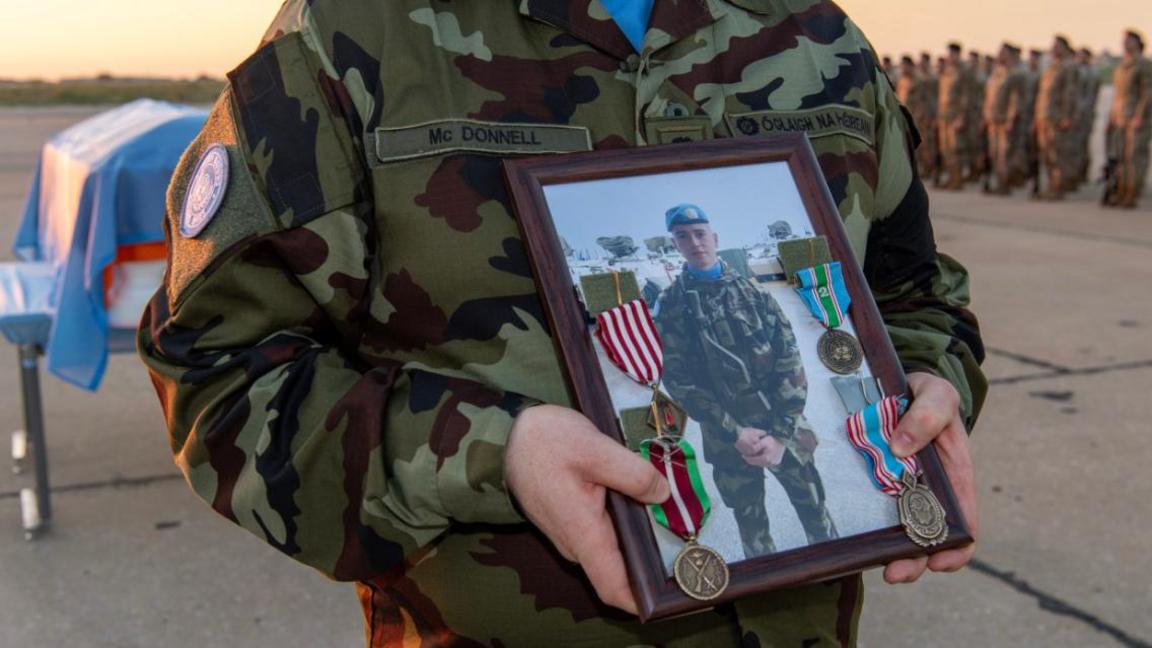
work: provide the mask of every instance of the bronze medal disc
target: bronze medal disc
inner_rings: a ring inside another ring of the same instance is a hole
[[[729,571],[723,558],[715,551],[710,548],[691,542],[675,558],[673,566],[675,580],[685,594],[700,601],[712,600],[724,592],[729,584]]]
[[[859,342],[850,334],[839,329],[828,329],[821,337],[818,342],[818,354],[822,363],[831,370],[839,374],[850,374],[856,372],[860,367],[863,361],[863,350]]]
[[[899,496],[898,505],[900,519],[907,535],[913,542],[922,547],[930,547],[941,543],[947,538],[948,532],[944,509],[932,491],[918,481],[909,471],[905,471],[904,481],[905,485]]]

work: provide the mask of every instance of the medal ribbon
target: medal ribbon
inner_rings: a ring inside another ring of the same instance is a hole
[[[610,360],[636,382],[651,386],[658,384],[663,370],[663,359],[662,344],[653,320],[643,300],[633,300],[598,314],[596,335],[604,347]]]
[[[657,522],[686,541],[694,541],[709,516],[711,508],[710,501],[701,478],[694,450],[685,439],[673,437],[660,437],[643,441],[640,450],[642,457],[647,460],[665,476],[670,486],[671,496],[665,503],[649,505]]]
[[[852,302],[844,281],[840,261],[830,263],[819,265],[797,271],[796,277],[800,285],[795,289],[812,314],[828,328],[838,328],[843,324],[846,312]]]
[[[907,400],[901,397],[890,396],[878,402],[870,405],[848,418],[846,426],[849,440],[866,459],[871,470],[870,476],[875,486],[888,495],[896,496],[904,489],[902,479],[906,470],[915,475],[919,473],[918,466],[914,457],[898,458],[891,452],[890,443],[891,435],[907,406]]]

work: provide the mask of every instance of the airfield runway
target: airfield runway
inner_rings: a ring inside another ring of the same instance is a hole
[[[1152,488],[1152,449],[1147,412],[1152,361],[1152,205],[1130,211],[1102,210],[1094,188],[1056,204],[964,193],[933,193],[933,216],[939,248],[963,261],[972,272],[973,310],[981,317],[993,390],[973,438],[982,515],[980,547],[972,567],[956,575],[927,577],[915,585],[891,587],[869,573],[861,646],[1149,646],[1152,641],[1152,558],[1147,501]],[[284,648],[363,645],[361,620],[354,592],[293,563],[212,513],[185,487],[171,461],[159,408],[145,372],[134,356],[115,356],[100,393],[88,394],[47,376],[43,383],[54,494],[55,528],[36,543],[23,541],[17,491],[31,480],[7,470],[7,432],[21,424],[15,348],[0,346],[0,646],[279,646]],[[49,135],[93,113],[93,109],[0,109],[0,259],[6,261],[40,145]]]

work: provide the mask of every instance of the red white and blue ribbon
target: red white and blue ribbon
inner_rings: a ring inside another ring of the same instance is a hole
[[[646,304],[641,300],[633,300],[603,312],[597,316],[596,335],[601,342],[610,360],[636,382],[651,386],[659,384],[663,369],[663,358],[662,343]]]
[[[851,299],[846,287],[839,261],[800,270],[795,274],[799,285],[796,290],[812,314],[828,328],[837,328],[842,325],[851,303]]]
[[[890,396],[876,403],[872,404],[848,418],[846,426],[849,440],[866,459],[870,468],[870,477],[874,484],[887,495],[897,496],[904,488],[902,480],[905,471],[910,471],[914,476],[919,473],[917,462],[914,457],[899,458],[894,455],[890,448],[891,435],[908,404],[907,398]]]

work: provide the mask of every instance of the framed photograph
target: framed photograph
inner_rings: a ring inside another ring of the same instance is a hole
[[[764,138],[734,139],[513,160],[505,164],[506,177],[575,406],[607,434],[666,469],[678,495],[665,508],[643,506],[612,492],[610,505],[643,620],[680,614],[762,591],[829,579],[904,558],[968,543],[971,538],[935,451],[929,447],[901,469],[880,450],[863,448],[870,440],[884,446],[880,427],[896,421],[908,390],[904,376],[809,143],[802,134]]]

